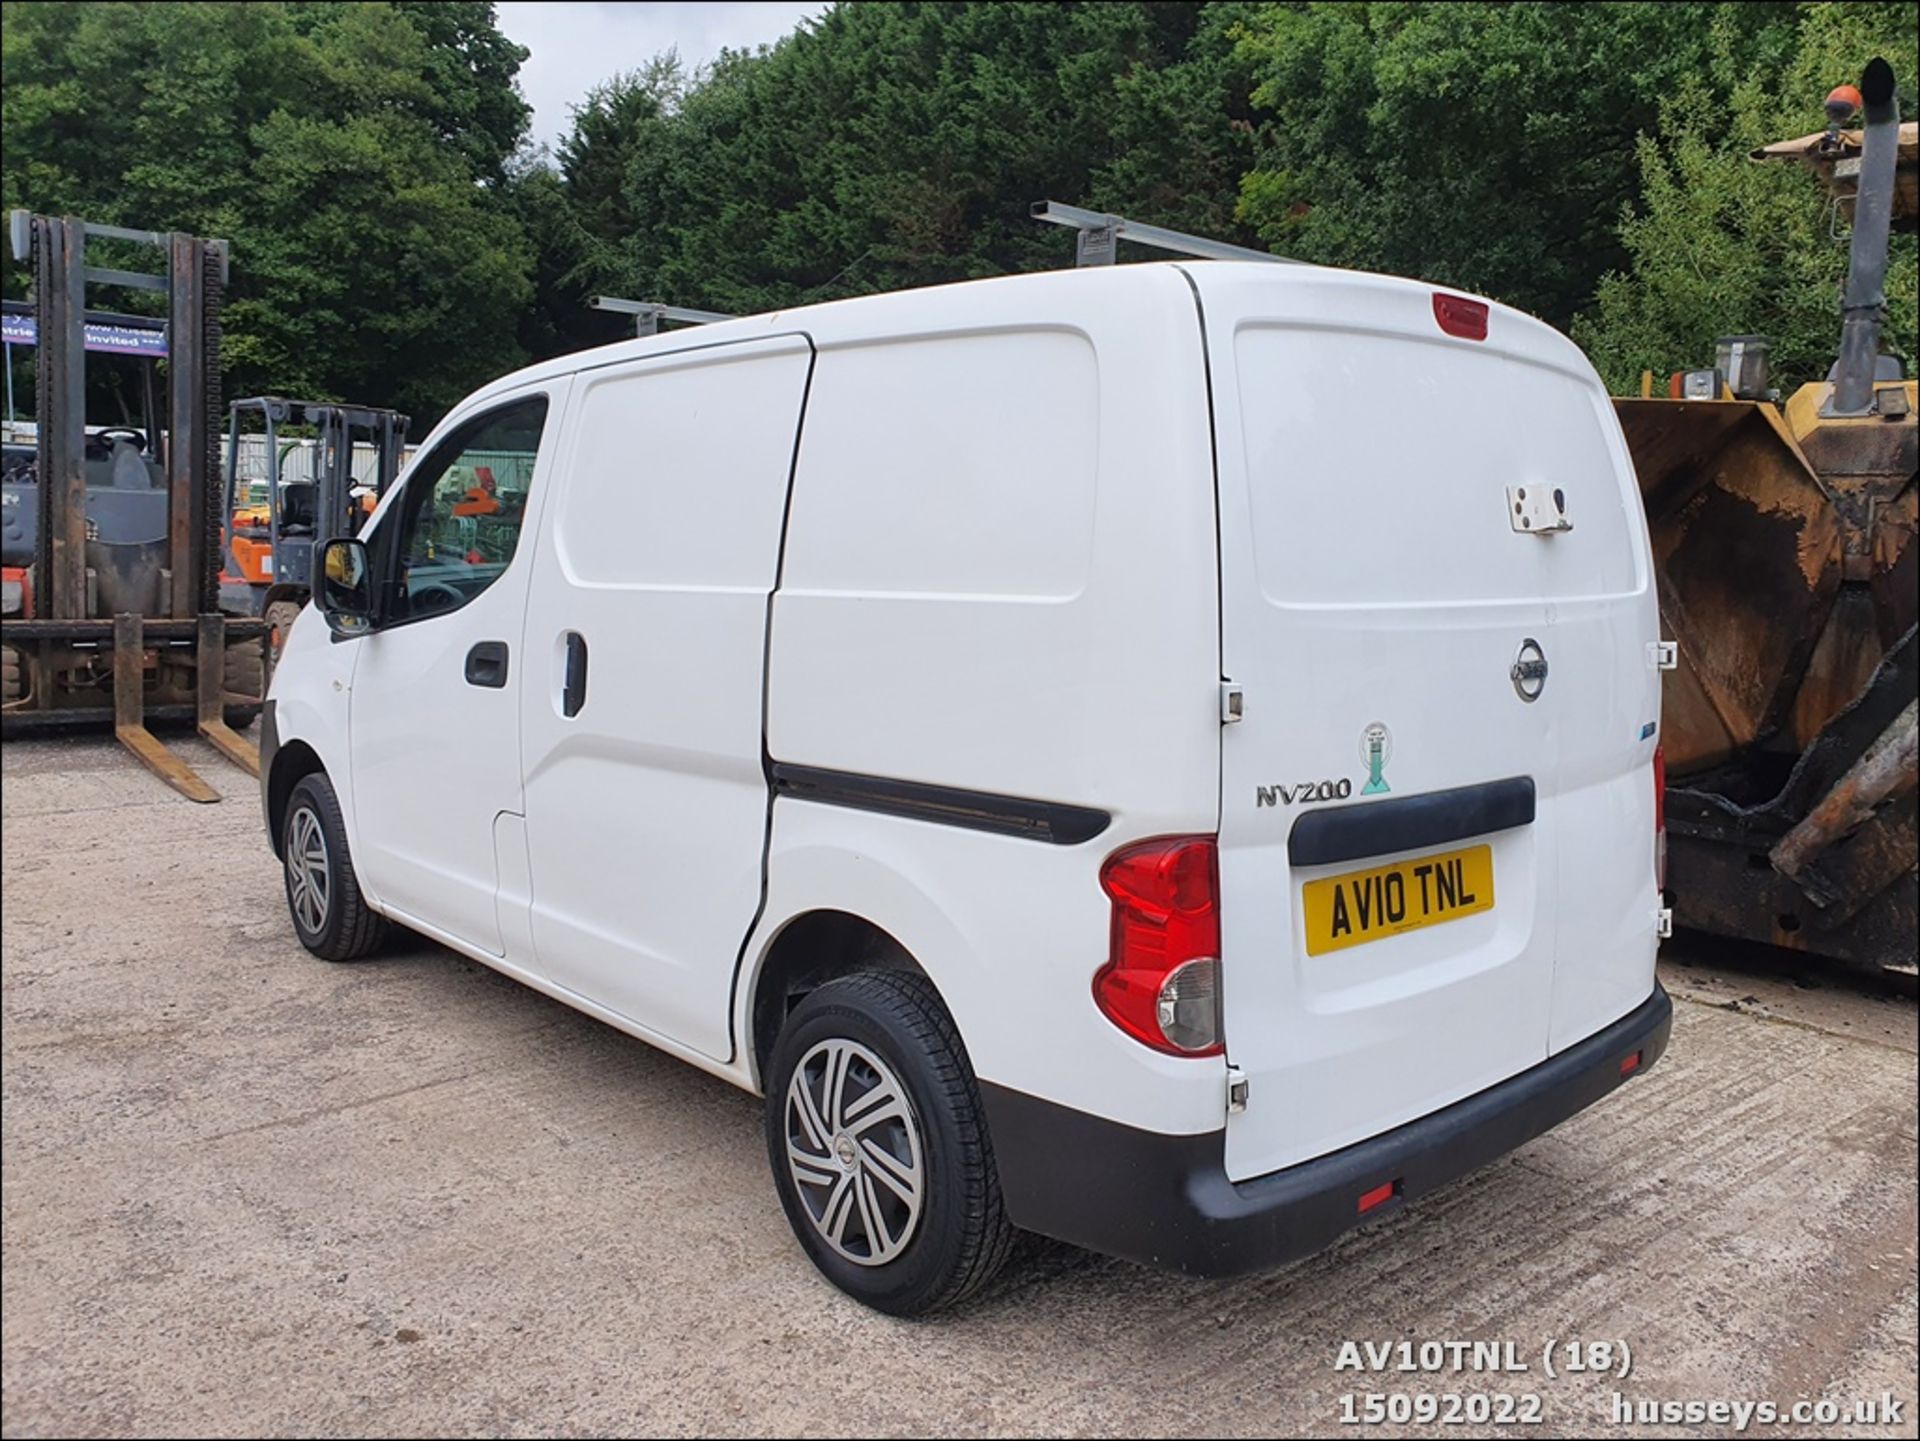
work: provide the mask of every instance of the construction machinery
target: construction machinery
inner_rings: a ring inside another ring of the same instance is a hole
[[[229,262],[225,242],[14,211],[10,223],[13,255],[32,264],[32,325],[9,326],[9,344],[32,343],[35,352],[36,410],[32,453],[10,447],[0,501],[4,501],[4,615],[0,615],[0,734],[110,722],[119,741],[166,782],[194,801],[218,801],[218,793],[147,730],[147,719],[191,721],[225,757],[257,776],[258,751],[232,728],[250,722],[264,699],[264,622],[226,618],[218,609],[220,306]],[[147,426],[90,430],[86,423],[87,353],[98,330],[115,323],[133,334],[147,359]],[[167,318],[89,315],[89,286],[159,293]],[[167,263],[159,275],[90,264],[87,251],[92,240],[161,251]],[[154,382],[160,355],[165,359],[164,403]]]
[[[312,593],[314,559],[325,539],[354,535],[399,474],[409,417],[394,410],[256,396],[231,403],[222,508],[226,521],[220,579],[220,605],[233,614],[263,617],[268,627],[270,654],[277,659],[287,631]]]
[[[1802,386],[1781,405],[1768,384],[1766,342],[1759,336],[1726,337],[1711,368],[1673,376],[1667,397],[1623,398],[1615,402],[1647,506],[1671,675],[1661,726],[1667,778],[1668,885],[1677,926],[1784,946],[1855,966],[1912,972],[1920,882],[1916,880],[1916,384],[1879,345],[1891,225],[1914,226],[1912,126],[1903,141],[1890,66],[1874,60],[1855,95],[1845,86],[1829,100],[1829,131],[1755,152],[1757,158],[1808,164],[1854,218],[1838,360],[1825,380]],[[1864,130],[1844,128],[1856,104],[1865,110]]]

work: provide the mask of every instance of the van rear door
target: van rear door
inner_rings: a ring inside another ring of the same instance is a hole
[[[1536,321],[1401,281],[1293,266],[1191,266],[1207,330],[1215,412],[1221,539],[1222,677],[1243,691],[1243,720],[1223,727],[1220,851],[1224,1022],[1228,1059],[1249,1081],[1247,1108],[1228,1117],[1227,1170],[1236,1181],[1307,1160],[1402,1124],[1506,1079],[1632,1008],[1650,990],[1654,921],[1650,763],[1659,693],[1645,644],[1656,636],[1644,520],[1610,405],[1590,366],[1570,343]],[[1586,788],[1576,834],[1562,799],[1570,766]],[[1595,948],[1565,930],[1572,913],[1608,943]],[[1577,975],[1557,994],[1556,958],[1576,955]]]

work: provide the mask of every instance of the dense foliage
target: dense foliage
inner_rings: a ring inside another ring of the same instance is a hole
[[[520,358],[512,336],[532,297],[530,245],[504,197],[507,167],[524,134],[529,111],[511,84],[524,53],[497,33],[490,4],[11,4],[4,6],[3,156],[0,183],[4,204],[143,228],[188,230],[231,240],[234,255],[226,325],[229,391],[348,396],[427,413]]]
[[[615,337],[621,323],[584,305],[601,291],[737,312],[1069,262],[1073,237],[1026,216],[1043,197],[1101,208],[1317,260],[1413,274],[1495,295],[1575,330],[1615,386],[1705,360],[1717,333],[1767,332],[1787,384],[1820,372],[1833,350],[1846,241],[1805,172],[1748,161],[1752,146],[1818,128],[1822,96],[1879,52],[1893,60],[1909,116],[1919,67],[1910,6],[1898,3],[1612,4],[941,3],[839,5],[777,45],[690,72],[661,56],[582,95],[570,131],[552,154],[526,146],[528,112],[512,81],[526,53],[499,32],[490,4],[400,0],[60,4],[9,0],[5,10],[3,202],[153,228],[188,228],[234,241],[229,388],[343,395],[432,415],[476,382],[524,360]],[[1914,345],[1913,242],[1903,236],[1892,272],[1894,342]]]

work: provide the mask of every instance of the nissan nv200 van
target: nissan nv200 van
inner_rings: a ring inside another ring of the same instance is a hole
[[[975,1292],[1022,1229],[1199,1276],[1229,1275],[1294,1259],[1520,1145],[1649,1069],[1666,1046],[1671,1009],[1653,974],[1660,925],[1657,612],[1648,535],[1626,448],[1601,382],[1575,345],[1524,313],[1408,281],[1304,266],[1154,263],[1012,277],[824,304],[634,340],[537,364],[485,387],[446,416],[360,536],[327,545],[317,610],[294,626],[263,717],[264,806],[298,939],[329,961],[367,955],[390,922],[420,933],[763,1097],[773,1182],[802,1249],[836,1286],[884,1312],[923,1314]]]

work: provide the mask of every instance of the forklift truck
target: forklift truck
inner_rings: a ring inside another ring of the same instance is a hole
[[[229,724],[251,720],[264,698],[264,620],[223,617],[218,607],[220,310],[228,269],[227,243],[177,232],[162,233],[14,211],[9,225],[13,256],[32,265],[37,420],[31,465],[9,463],[4,492],[8,553],[0,631],[0,736],[111,723],[120,742],[175,790],[197,802],[217,802],[220,794],[147,730],[147,720],[194,721],[200,734],[230,761],[257,777],[258,751]],[[166,298],[164,426],[88,433],[85,412],[88,286],[156,291]],[[91,265],[86,250],[94,238],[159,249],[167,260],[160,274]]]
[[[289,627],[312,594],[314,557],[326,539],[354,534],[400,473],[409,417],[393,410],[271,397],[236,399],[230,409],[222,514],[226,521],[219,601],[228,613],[261,617],[267,622],[271,657],[277,659]],[[303,442],[286,439],[288,428],[313,431],[310,478],[292,476],[286,461]],[[264,449],[264,475],[248,478],[258,497],[242,493],[241,456],[251,439]],[[373,475],[363,483],[355,478],[356,445],[367,445],[373,460]]]

